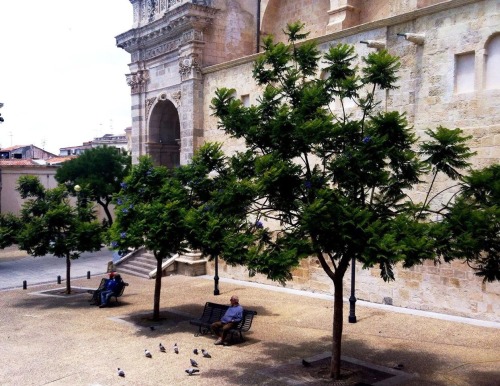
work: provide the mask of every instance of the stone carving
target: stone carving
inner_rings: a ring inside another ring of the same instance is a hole
[[[145,116],[147,120],[149,117],[149,113],[157,98],[158,97],[153,97],[146,99],[146,112]]]
[[[170,8],[176,6],[178,4],[180,4],[184,1],[182,0],[168,0],[168,8]]]
[[[149,80],[149,71],[147,70],[140,70],[136,72],[135,73],[127,74],[126,75],[127,84],[131,87],[131,92],[132,94],[137,93],[142,91],[143,87]]]
[[[147,0],[146,6],[147,8],[148,21],[150,22],[154,20],[155,14],[157,11],[157,1],[155,0]]]
[[[191,55],[180,58],[179,63],[179,72],[181,76],[181,80],[185,80],[195,76],[201,74],[201,67],[196,54],[191,54]]]
[[[203,33],[202,31],[192,29],[192,30],[186,32],[182,35],[181,40],[181,44],[185,44],[192,41],[202,41],[204,40]]]
[[[180,105],[181,95],[181,91],[179,90],[175,92],[174,91],[171,95],[171,99],[175,102],[176,107],[179,107]]]
[[[181,43],[181,39],[175,39],[158,45],[144,51],[143,58],[141,59],[146,60],[147,60],[152,58],[178,49]]]

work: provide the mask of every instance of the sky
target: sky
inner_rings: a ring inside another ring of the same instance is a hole
[[[130,88],[127,84],[125,74],[129,73],[130,54],[116,46],[115,36],[132,29],[132,6],[129,0],[0,0],[0,103],[4,104],[0,111],[4,121],[0,126],[0,148],[16,145],[34,145],[59,155],[59,148],[78,145],[108,133],[113,134],[123,133],[126,127],[131,126],[130,100]]]

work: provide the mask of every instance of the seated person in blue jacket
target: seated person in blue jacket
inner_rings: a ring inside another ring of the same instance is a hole
[[[104,290],[102,290],[100,294],[101,300],[100,308],[106,307],[109,303],[110,298],[115,294],[118,294],[121,290],[124,284],[120,274],[115,274],[111,279],[107,280]]]
[[[92,291],[89,291],[92,293],[91,304],[100,305],[101,303],[101,292],[105,290],[106,289],[106,285],[108,281],[112,280],[116,272],[110,270],[109,275],[109,280],[108,278],[104,279],[104,282],[101,282],[99,286],[96,290]]]
[[[214,344],[219,345],[224,344],[227,335],[232,328],[236,327],[243,317],[243,309],[239,302],[239,296],[233,295],[230,300],[231,305],[227,310],[223,316],[220,321],[217,321],[211,324],[211,330],[219,337]]]

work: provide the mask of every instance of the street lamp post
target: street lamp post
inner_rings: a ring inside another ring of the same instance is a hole
[[[218,256],[217,254],[214,258],[215,264],[214,269],[215,267],[214,282],[214,295],[219,295],[220,293],[218,286],[219,282],[218,269]],[[213,170],[208,173],[207,177],[209,180],[213,180],[219,177],[219,173],[215,170]]]
[[[220,293],[218,286],[219,281],[218,270],[218,256],[215,256],[215,266],[214,285],[214,295],[219,295]]]
[[[355,292],[355,259],[353,256],[351,263],[351,292],[349,300],[350,306],[348,321],[350,323],[356,323],[355,306],[356,301]]]

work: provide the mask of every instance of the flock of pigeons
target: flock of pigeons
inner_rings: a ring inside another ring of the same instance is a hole
[[[190,376],[194,374],[199,372],[198,364],[195,360],[191,358],[190,361],[190,367],[184,371]],[[202,356],[205,358],[211,358],[211,355],[205,349],[201,349]],[[119,368],[118,367],[117,372],[118,376],[125,377],[125,373],[123,369]],[[159,345],[159,351],[165,354],[166,350],[164,345],[160,342]],[[152,358],[151,352],[147,349],[145,349],[144,352],[145,357]],[[176,342],[173,347],[174,353],[179,354],[179,348]],[[194,348],[193,353],[198,356],[199,352],[198,349]]]

